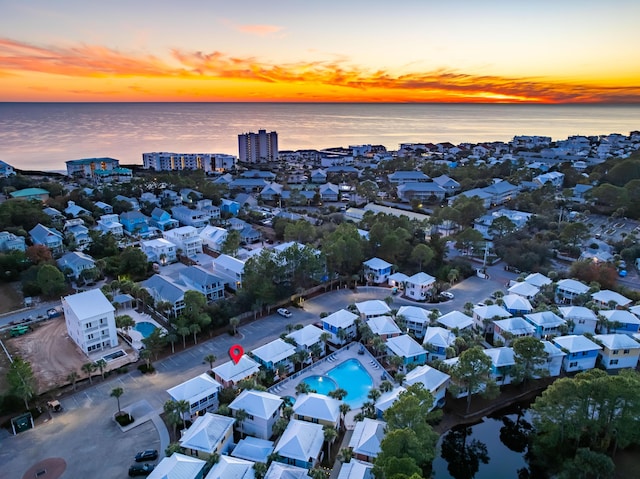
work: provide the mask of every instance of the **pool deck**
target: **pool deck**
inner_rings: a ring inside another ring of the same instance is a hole
[[[147,322],[152,324],[158,328],[164,331],[166,329],[156,322],[149,314],[137,312],[134,308],[130,308],[118,310],[118,315],[129,315],[136,323]],[[142,342],[143,336],[140,332],[132,328],[127,332],[132,341],[132,347],[138,351],[144,347]]]
[[[298,372],[293,374],[271,387],[268,391],[281,397],[290,396],[295,398],[297,395],[295,388],[302,380],[311,376],[325,375],[330,370],[342,363],[350,359],[357,359],[371,377],[373,381],[373,388],[377,388],[383,380],[383,374],[386,380],[394,381],[378,361],[365,349],[362,355],[357,354],[360,347],[360,343],[352,343],[330,354]],[[354,408],[346,415],[345,422],[347,428],[351,429],[355,426],[355,422],[353,418],[362,408]]]

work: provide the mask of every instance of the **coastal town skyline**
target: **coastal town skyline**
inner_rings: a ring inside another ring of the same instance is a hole
[[[638,3],[618,0],[605,6],[592,1],[517,5],[501,1],[476,3],[461,1],[445,5],[433,2],[404,1],[391,7],[383,2],[307,3],[280,1],[266,9],[252,1],[231,4],[190,0],[178,6],[167,2],[88,4],[70,0],[53,5],[40,1],[23,4],[1,1],[5,26],[0,43],[0,102],[155,102],[162,101],[211,102],[394,102],[493,103],[640,103],[640,66],[628,60],[634,57],[633,45],[638,45],[640,34],[632,23],[640,12]]]

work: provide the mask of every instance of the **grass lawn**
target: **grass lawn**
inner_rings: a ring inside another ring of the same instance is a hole
[[[23,304],[23,299],[21,294],[16,289],[13,284],[7,283],[0,283],[0,296],[4,300],[0,302],[0,314],[12,311],[21,308]]]

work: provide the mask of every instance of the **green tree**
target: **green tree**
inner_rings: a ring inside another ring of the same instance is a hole
[[[105,376],[104,375],[107,364],[106,360],[105,360],[101,358],[94,363],[97,370],[99,370],[101,376],[104,381]]]
[[[91,385],[92,383],[92,375],[94,371],[95,373],[96,367],[95,363],[84,363],[81,368],[83,372],[85,372],[88,376],[90,383]]]
[[[516,230],[516,226],[514,222],[505,216],[501,216],[494,219],[491,224],[489,228],[489,233],[495,238],[500,239]]]
[[[337,430],[332,426],[325,426],[323,427],[324,435],[324,439],[327,446],[327,458],[330,458],[331,454],[330,453],[331,445],[334,441],[338,434]]]
[[[561,239],[566,242],[570,245],[575,247],[579,245],[581,241],[589,236],[589,228],[584,224],[580,222],[573,222],[569,223],[565,223],[562,228],[560,236]]]
[[[456,237],[456,247],[468,255],[474,250],[480,250],[484,245],[485,239],[479,231],[472,228],[468,228],[459,233]]]
[[[410,261],[418,265],[418,270],[422,271],[424,266],[428,265],[434,257],[434,253],[432,249],[426,244],[420,243],[414,247],[411,253]]]
[[[217,357],[213,354],[209,354],[204,357],[204,360],[209,363],[210,369],[214,368],[213,367],[213,363],[216,361]]]
[[[469,411],[471,403],[472,395],[481,391],[488,396],[495,394],[495,383],[490,376],[492,365],[491,359],[484,353],[482,348],[478,346],[474,346],[461,354],[458,361],[450,370],[450,374],[455,384],[452,390],[458,390],[467,394],[467,406],[466,411]]]
[[[147,256],[141,249],[133,247],[127,247],[119,254],[119,260],[118,273],[121,275],[126,275],[136,281],[146,279],[149,263]]]
[[[613,477],[615,470],[615,465],[612,459],[606,454],[595,452],[587,448],[579,448],[574,458],[564,462],[561,472],[558,477],[561,479],[601,479]]]
[[[76,391],[76,387],[77,381],[79,378],[79,376],[77,372],[76,371],[72,371],[66,378],[72,385],[74,393]]]
[[[136,323],[134,319],[129,315],[120,315],[115,317],[116,327],[123,330],[127,335],[130,329],[134,327]]]
[[[37,283],[45,296],[50,297],[56,297],[61,295],[66,289],[65,279],[63,273],[56,267],[50,264],[44,264],[39,267],[37,275]]]
[[[522,382],[527,383],[530,379],[542,377],[548,375],[549,371],[545,367],[548,354],[545,350],[544,345],[539,339],[529,336],[515,338],[512,344],[514,355],[515,365],[512,370],[512,376],[516,382]]]
[[[163,332],[160,328],[155,328],[150,335],[142,339],[142,343],[144,344],[146,350],[147,350],[155,357],[153,358],[157,360],[159,354],[167,344],[166,338]]]
[[[36,392],[36,380],[30,363],[17,356],[16,356],[11,364],[7,373],[7,380],[10,392],[19,398],[23,399],[26,409],[29,409],[29,400],[33,397]]]
[[[111,390],[110,396],[116,398],[118,411],[118,415],[120,415],[121,411],[120,402],[120,398],[124,393],[124,389],[121,387],[116,387]]]
[[[233,256],[236,254],[240,246],[241,240],[241,236],[239,231],[235,230],[229,231],[225,240],[222,245],[221,249],[221,253]]]

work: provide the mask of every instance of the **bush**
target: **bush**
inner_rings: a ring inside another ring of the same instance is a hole
[[[126,426],[134,422],[134,419],[132,415],[125,413],[121,413],[120,415],[116,415],[115,417],[116,423],[117,421],[120,426]]]
[[[154,372],[156,370],[155,369],[152,364],[148,366],[145,364],[143,364],[138,366],[138,370],[144,374],[150,374]]]

